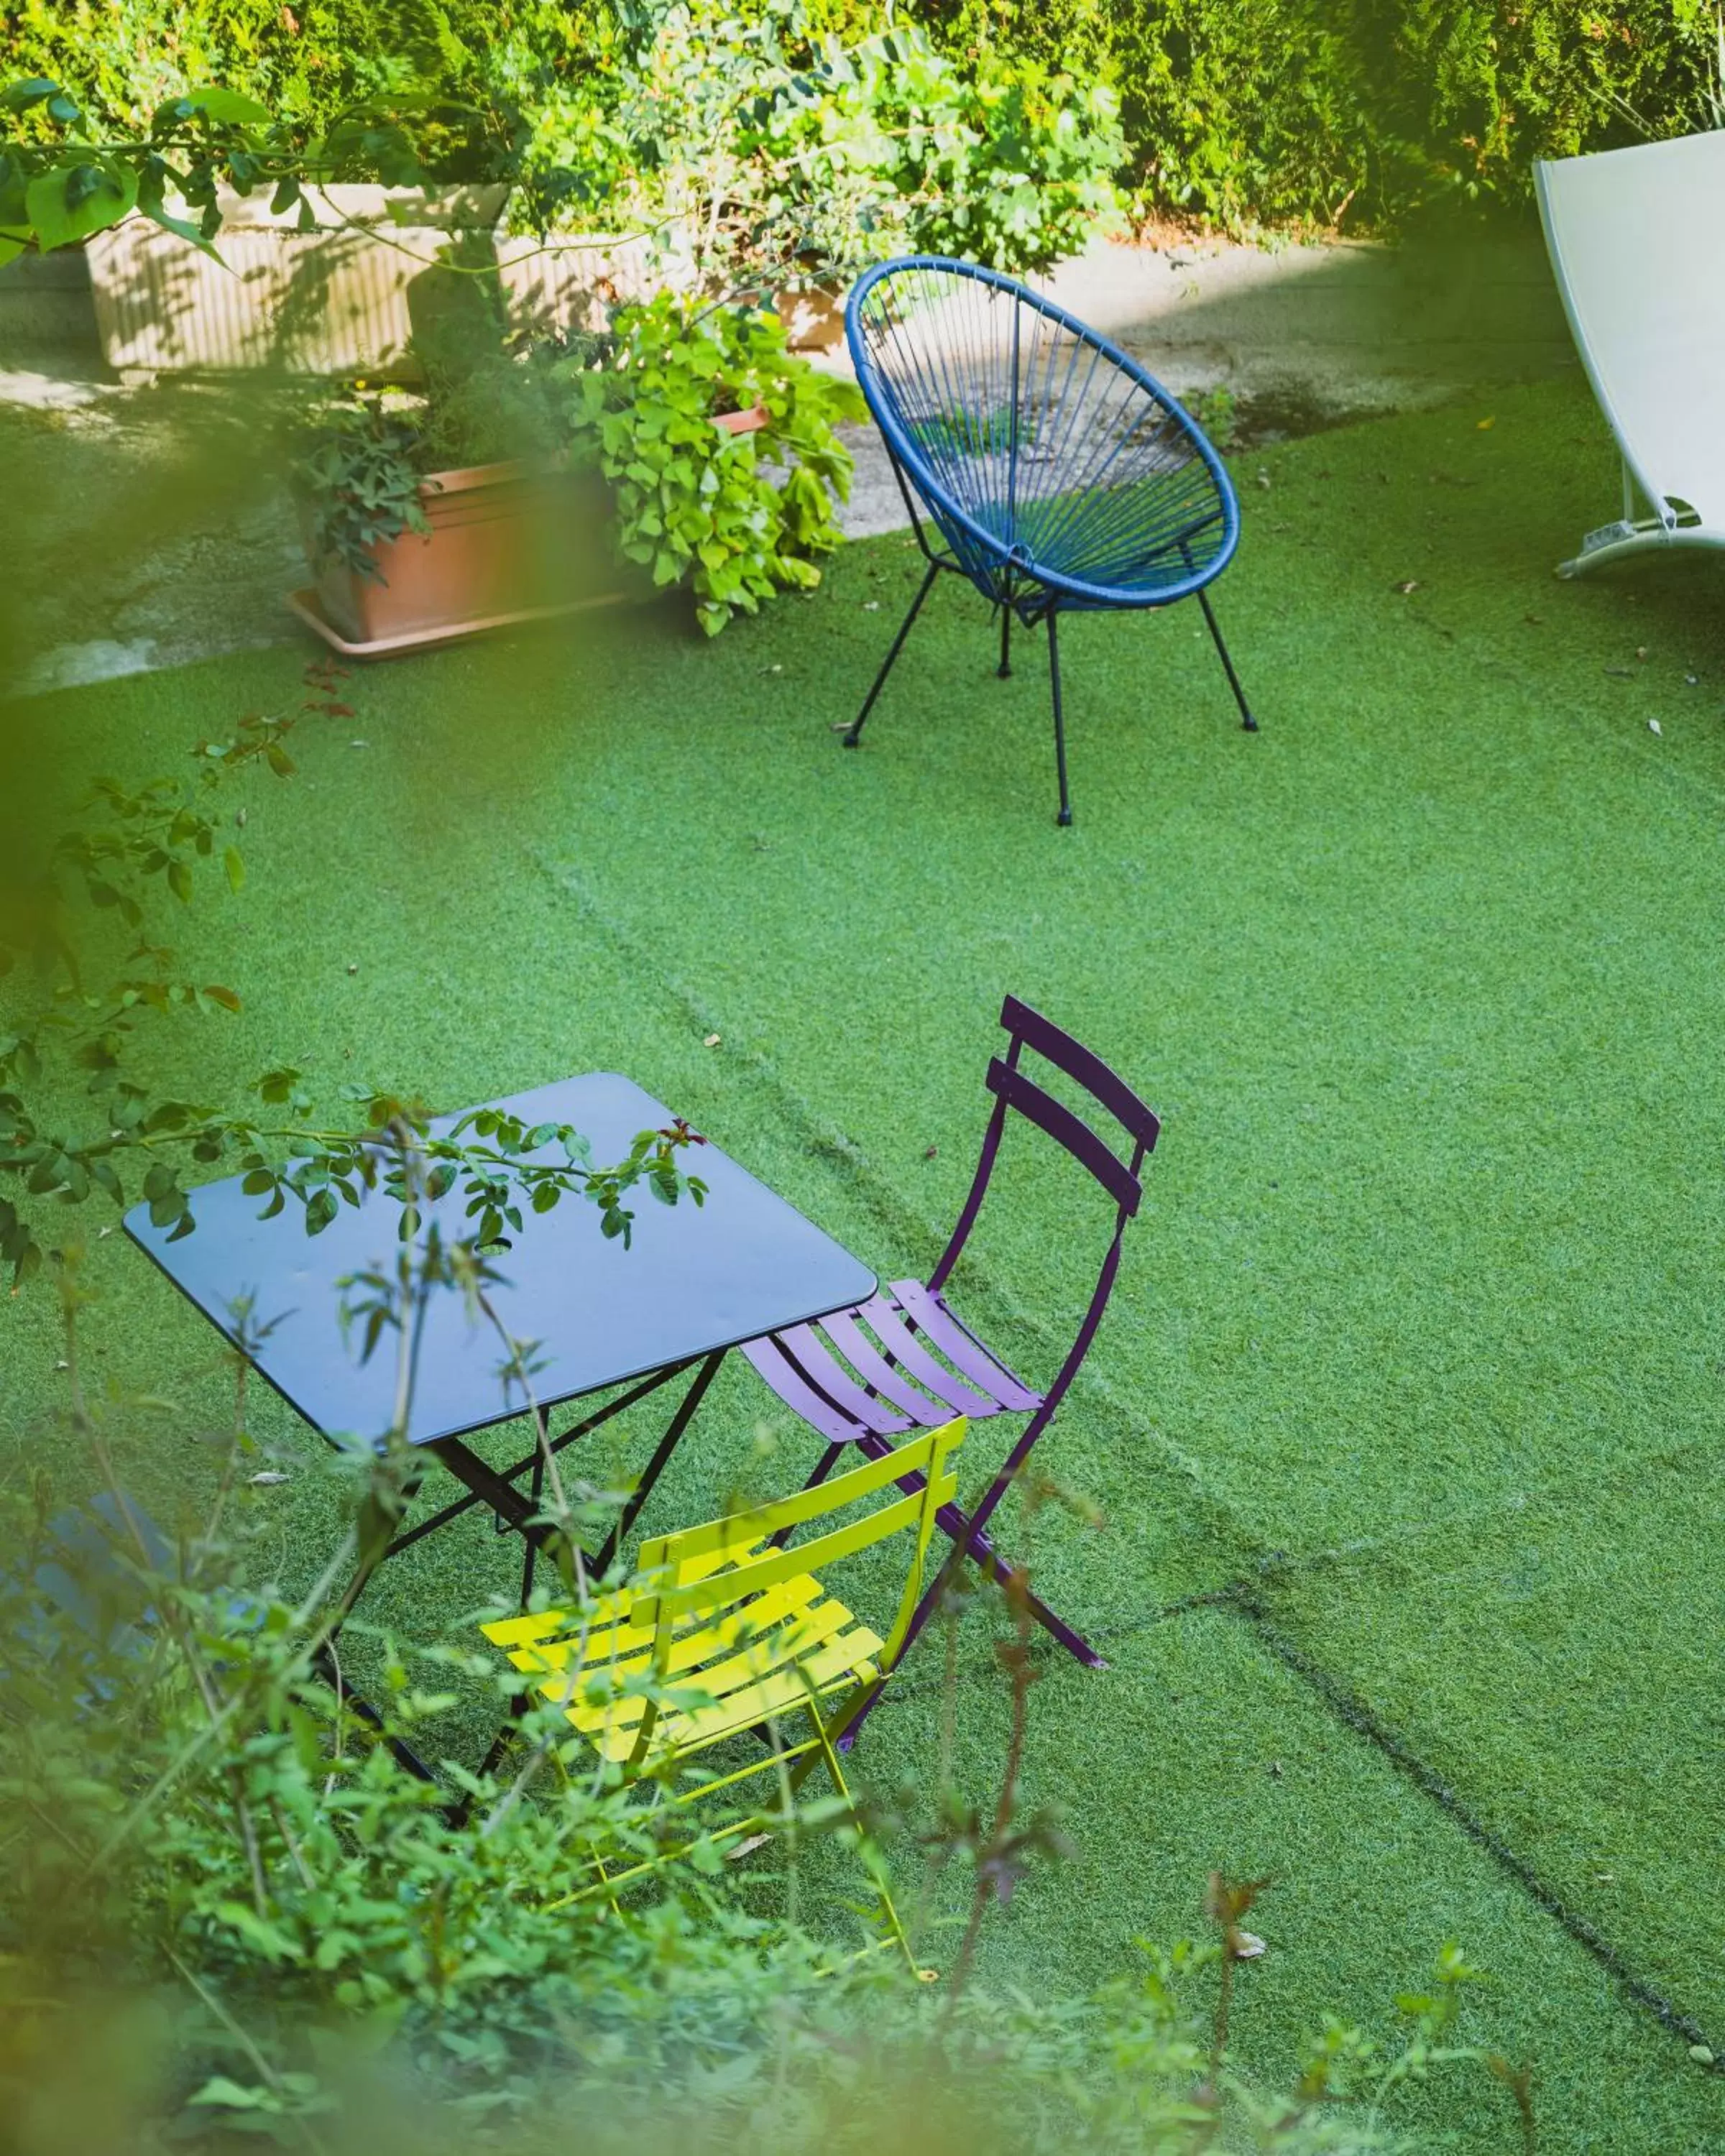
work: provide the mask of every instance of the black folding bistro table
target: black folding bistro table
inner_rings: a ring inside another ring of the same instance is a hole
[[[545,1214],[523,1209],[523,1228],[495,1262],[501,1277],[487,1297],[511,1338],[536,1342],[533,1387],[542,1413],[619,1386],[622,1392],[547,1441],[559,1450],[680,1377],[691,1376],[641,1477],[591,1568],[606,1570],[733,1345],[865,1301],[877,1284],[868,1268],[710,1142],[685,1162],[709,1187],[704,1207],[685,1197],[670,1208],[638,1191],[630,1248],[602,1236],[598,1209],[572,1193]],[[234,1177],[191,1194],[195,1232],[172,1242],[141,1205],[126,1215],[126,1231],[308,1423],[327,1440],[382,1441],[394,1417],[395,1357],[382,1351],[364,1363],[344,1339],[339,1317],[341,1278],[392,1260],[398,1250],[397,1203],[371,1193],[313,1239],[293,1210],[265,1220]],[[494,1469],[464,1440],[521,1414],[499,1374],[503,1346],[492,1326],[471,1317],[457,1292],[434,1295],[424,1317],[407,1440],[439,1460],[468,1493],[397,1534],[347,1590],[350,1609],[375,1567],[480,1506],[527,1540],[523,1594],[531,1585],[532,1555],[552,1537],[537,1513],[544,1456],[539,1446],[510,1467]],[[596,1163],[623,1159],[639,1132],[669,1127],[672,1113],[624,1076],[593,1072],[492,1103],[532,1124],[570,1124],[590,1140]],[[453,1237],[464,1230],[459,1189],[429,1208]],[[234,1306],[244,1296],[260,1337],[243,1344]]]

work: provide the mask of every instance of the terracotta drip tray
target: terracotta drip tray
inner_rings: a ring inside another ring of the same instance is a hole
[[[626,595],[617,592],[547,607],[521,609],[464,622],[439,624],[371,641],[357,642],[345,639],[322,613],[316,590],[305,588],[289,593],[287,603],[299,619],[335,651],[349,659],[368,660],[438,649],[501,630],[559,619],[583,612],[623,604]]]

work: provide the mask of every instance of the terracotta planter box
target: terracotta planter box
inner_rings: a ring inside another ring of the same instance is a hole
[[[362,578],[338,562],[316,566],[316,587],[290,595],[293,610],[327,643],[347,657],[373,658],[426,649],[500,629],[621,602],[634,580],[611,559],[607,533],[610,501],[597,474],[557,474],[507,462],[449,471],[428,477],[419,492],[429,532],[407,531],[374,550],[382,580]],[[719,417],[718,427],[730,434],[757,431],[768,420],[764,408]]]
[[[784,290],[774,295],[773,308],[784,328],[788,348],[798,352],[829,352],[840,347],[845,341],[845,312],[849,287],[815,284],[793,290]]]

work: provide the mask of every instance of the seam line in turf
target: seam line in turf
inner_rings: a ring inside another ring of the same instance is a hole
[[[1615,1945],[1458,1796],[1448,1782],[1343,1683],[1281,1631],[1265,1613],[1251,1580],[1241,1579],[1178,1598],[1147,1618],[1091,1626],[1097,1638],[1127,1638],[1197,1608],[1219,1608],[1242,1620],[1266,1652],[1312,1690],[1326,1712],[1376,1748],[1405,1781],[1444,1814],[1614,1979],[1628,1999],[1689,2046],[1704,2047],[1714,2055],[1708,2072],[1725,2076],[1725,2046],[1715,2044],[1699,2024],[1635,1971]],[[905,1200],[852,1139],[824,1122],[758,1050],[735,1051],[752,1077],[769,1092],[816,1156],[845,1170],[865,1202],[893,1235],[940,1239],[938,1228]],[[635,937],[603,909],[577,872],[535,855],[538,866],[630,963],[652,979],[696,1030],[712,1030],[711,1014],[692,992],[645,957]],[[1072,1389],[1153,1440],[1236,1545],[1251,1547],[1256,1540],[1207,1486],[1198,1462],[1159,1431],[1147,1432],[1106,1381],[1081,1372]],[[1041,1344],[1050,1342],[1048,1329],[1016,1305],[982,1267],[968,1269],[1002,1314]],[[1333,1559],[1337,1553],[1320,1551],[1303,1558],[1263,1550],[1259,1559],[1263,1573],[1303,1568]]]
[[[829,1124],[782,1077],[767,1055],[746,1047],[732,1051],[757,1083],[772,1096],[788,1125],[796,1129],[814,1157],[844,1170],[865,1202],[896,1239],[939,1246],[947,1232],[907,1202],[853,1139]],[[1153,1441],[1169,1465],[1182,1475],[1235,1548],[1257,1553],[1261,1545],[1208,1486],[1199,1462],[1153,1424],[1146,1424],[1106,1379],[1081,1369],[1071,1389],[1130,1425],[1136,1438]],[[535,855],[543,874],[574,901],[635,968],[650,976],[697,1032],[711,1032],[718,1023],[710,1008],[645,954],[632,933],[603,909],[577,871]],[[988,1270],[973,1260],[962,1267],[963,1273],[1009,1324],[1058,1358],[1065,1349],[1042,1322],[1022,1308]]]
[[[1617,1947],[1586,1917],[1565,1901],[1517,1851],[1478,1815],[1431,1765],[1333,1675],[1288,1638],[1266,1614],[1251,1581],[1238,1580],[1219,1589],[1199,1590],[1172,1600],[1147,1617],[1087,1627],[1089,1635],[1099,1642],[1141,1635],[1173,1619],[1204,1609],[1218,1609],[1245,1622],[1263,1650],[1314,1693],[1322,1710],[1381,1753],[1400,1778],[1440,1810],[1609,1976],[1628,1999],[1689,2046],[1704,2047],[1714,2056],[1704,2071],[1725,2076],[1725,2050],[1696,2020],[1636,1972]],[[906,1686],[885,1694],[879,1712],[932,1696],[932,1687]]]

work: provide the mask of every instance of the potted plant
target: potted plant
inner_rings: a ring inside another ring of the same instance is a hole
[[[351,657],[383,657],[675,585],[691,588],[699,624],[709,634],[778,591],[818,583],[817,560],[839,542],[833,499],[847,492],[851,463],[832,425],[861,411],[855,388],[822,375],[788,352],[776,320],[753,309],[708,309],[672,294],[616,311],[609,333],[536,343],[514,353],[489,341],[475,280],[442,288],[463,297],[467,322],[456,331],[416,311],[415,344],[428,380],[424,392],[379,391],[357,381],[326,398],[302,439],[295,474],[313,585],[292,595],[292,607],[319,635]]]

